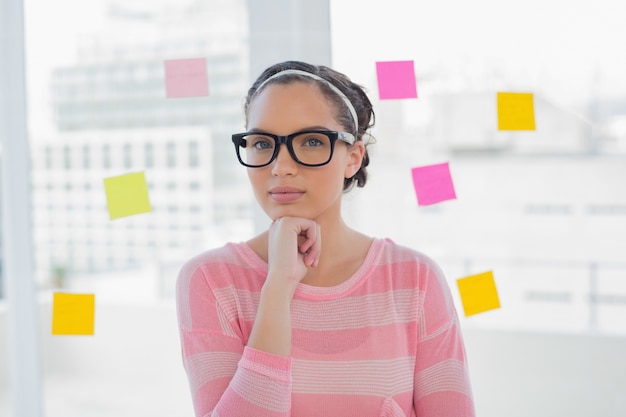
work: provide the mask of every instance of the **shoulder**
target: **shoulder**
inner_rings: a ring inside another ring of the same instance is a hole
[[[217,276],[224,276],[224,272],[242,267],[246,267],[247,263],[245,258],[241,256],[240,252],[242,243],[228,243],[223,246],[205,251],[192,257],[181,266],[178,276],[179,285],[183,284],[187,281],[191,281],[195,279],[212,277]]]
[[[182,265],[178,275],[178,287],[186,287],[193,283],[210,286],[215,288],[233,285],[243,285],[250,280],[245,278],[255,277],[262,274],[264,266],[262,262],[245,243],[228,243],[223,246],[203,252],[191,258]]]
[[[415,288],[424,293],[429,292],[436,292],[447,291],[448,284],[443,271],[437,262],[421,251],[405,246],[398,244],[388,238],[386,239],[378,239],[377,244],[381,246],[379,250],[380,252],[376,264],[376,268],[380,274],[387,275],[392,282],[394,286],[410,287]]]
[[[183,264],[179,272],[179,280],[188,277],[203,273],[205,268],[229,263],[233,260],[234,254],[230,243],[221,247],[205,251],[192,257]]]
[[[382,257],[390,260],[394,265],[395,275],[401,279],[408,280],[415,285],[421,294],[423,313],[428,318],[427,329],[437,329],[445,326],[457,317],[456,311],[448,282],[441,267],[432,258],[417,250],[397,244],[388,239],[384,240],[385,247],[383,251],[386,255]]]
[[[185,262],[181,267],[180,274],[188,275],[192,275],[207,265],[215,265],[226,264],[236,262],[236,251],[234,247],[239,244],[228,243],[226,245],[208,250],[194,256]]]
[[[181,267],[176,280],[176,301],[180,326],[187,329],[212,328],[216,327],[216,312],[231,312],[237,309],[233,305],[237,303],[237,290],[252,288],[252,284],[258,275],[247,255],[245,244],[241,243],[229,243],[223,246],[203,252],[186,261]]]
[[[398,244],[388,238],[383,239],[378,239],[378,243],[381,247],[380,255],[378,263],[381,264],[392,264],[404,265],[411,264],[417,267],[423,268],[437,274],[441,274],[441,270],[438,264],[430,257],[422,252],[412,248]]]

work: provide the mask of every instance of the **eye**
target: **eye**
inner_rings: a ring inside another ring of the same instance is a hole
[[[311,133],[304,133],[298,136],[294,139],[294,143],[300,147],[307,148],[318,148],[328,146],[330,141],[327,135],[319,133]]]
[[[246,138],[247,141],[250,147],[256,150],[269,150],[273,149],[274,145],[272,138],[261,136],[252,136]]]
[[[316,137],[307,137],[303,143],[303,146],[310,147],[315,147],[322,146],[324,145],[323,141]]]

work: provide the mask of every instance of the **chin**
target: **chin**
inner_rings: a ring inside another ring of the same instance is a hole
[[[310,214],[306,210],[298,209],[295,207],[284,206],[278,207],[273,207],[265,208],[264,211],[269,218],[273,221],[280,218],[285,217],[295,217],[312,219],[315,217]]]

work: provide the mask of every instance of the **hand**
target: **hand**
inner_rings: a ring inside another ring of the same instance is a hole
[[[319,226],[314,220],[292,217],[283,217],[275,220],[269,228],[268,249],[268,258],[269,268],[268,279],[286,280],[287,285],[293,285],[293,289],[303,279],[307,272],[308,268],[313,268],[317,266],[321,250],[321,231]]]

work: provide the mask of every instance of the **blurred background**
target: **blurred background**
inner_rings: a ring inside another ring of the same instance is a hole
[[[28,140],[30,145],[33,261],[39,324],[43,415],[53,417],[193,415],[180,355],[174,304],[174,285],[180,264],[193,255],[226,242],[246,240],[267,224],[249,189],[245,169],[238,165],[229,135],[244,130],[243,99],[249,85],[265,67],[281,59],[299,59],[332,66],[365,87],[377,113],[368,185],[345,195],[344,213],[351,226],[425,252],[442,266],[462,316],[455,279],[492,269],[503,308],[462,319],[478,416],[626,416],[626,362],[621,357],[626,348],[626,90],[625,4],[617,0],[440,1],[302,0],[24,0],[24,12]],[[58,290],[96,294],[96,328],[94,337],[50,336],[52,293]],[[153,212],[109,221],[102,178],[145,170]],[[207,58],[209,97],[165,99],[164,59]],[[411,167],[449,161],[458,199],[431,206],[418,206],[411,180]],[[415,60],[418,100],[378,100],[375,61]],[[537,131],[510,132],[497,130],[496,95],[498,91],[533,92]],[[0,416],[14,416],[8,367],[6,300],[0,299]]]

